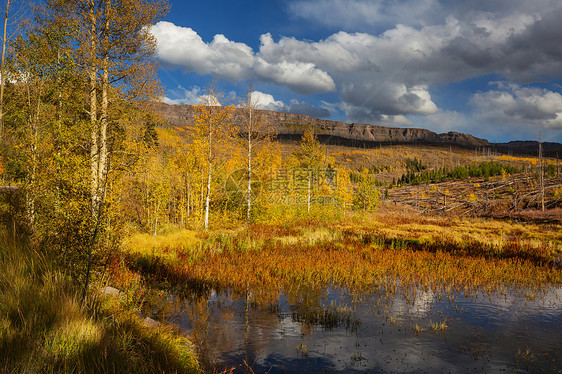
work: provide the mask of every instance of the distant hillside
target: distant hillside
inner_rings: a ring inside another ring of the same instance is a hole
[[[261,121],[275,129],[279,139],[287,139],[298,140],[307,129],[313,128],[319,139],[324,143],[350,146],[355,147],[371,147],[390,144],[449,145],[472,148],[484,147],[491,148],[501,152],[519,154],[537,154],[538,142],[515,142],[496,144],[490,143],[485,139],[478,138],[468,134],[453,132],[439,134],[429,130],[414,128],[400,128],[388,127],[366,124],[350,124],[342,122],[319,119],[308,116],[288,113],[263,110],[256,110],[255,113],[261,117]],[[173,126],[193,126],[195,115],[195,107],[190,105],[170,105],[159,103],[156,110]],[[562,145],[558,143],[545,143],[545,155],[556,156],[556,152],[562,153]],[[242,123],[244,119],[244,113],[242,109],[236,109],[234,115],[234,123]]]
[[[510,152],[516,154],[537,155],[538,153],[539,143],[536,141],[513,141],[508,143],[494,143],[493,146],[497,152],[506,153]],[[543,154],[547,157],[562,157],[562,144],[558,143],[548,142],[542,142]]]

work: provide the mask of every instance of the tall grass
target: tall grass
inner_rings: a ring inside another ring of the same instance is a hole
[[[197,363],[190,344],[186,338],[165,327],[152,328],[144,325],[141,319],[131,312],[121,308],[116,300],[103,299],[93,302],[87,307],[82,307],[77,300],[76,289],[69,278],[56,268],[48,258],[23,243],[17,243],[0,234],[0,373],[31,373],[120,372],[124,373],[197,372]]]
[[[195,285],[201,288],[229,288],[243,293],[249,288],[265,300],[275,299],[280,289],[287,290],[302,286],[314,289],[331,285],[342,286],[354,291],[382,289],[393,294],[398,288],[405,292],[414,292],[419,287],[449,294],[475,295],[481,292],[491,293],[502,292],[511,287],[534,288],[562,284],[562,273],[551,264],[550,258],[560,250],[557,229],[550,232],[544,227],[527,227],[525,233],[520,225],[497,222],[434,220],[426,221],[418,217],[395,216],[391,217],[371,216],[360,225],[343,222],[321,225],[317,223],[302,221],[300,226],[288,229],[283,226],[259,224],[238,232],[210,232],[199,237],[199,243],[190,245],[194,249],[201,247],[200,251],[171,250],[179,259],[172,264],[168,260],[170,253],[158,250],[147,252],[125,250],[128,265],[150,278]],[[536,246],[531,246],[528,239],[515,239],[524,235],[537,241]],[[491,244],[483,239],[499,241]]]

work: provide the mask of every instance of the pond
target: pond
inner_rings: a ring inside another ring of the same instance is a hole
[[[196,344],[203,368],[209,372],[218,372],[235,368],[234,372],[276,373],[315,372],[327,373],[438,372],[557,372],[562,369],[562,287],[550,287],[541,291],[511,290],[492,295],[481,293],[470,296],[455,294],[445,296],[421,289],[406,293],[365,292],[359,295],[332,286],[321,290],[298,289],[283,292],[272,302],[258,302],[258,297],[249,291],[242,295],[229,291],[212,291],[197,296],[182,292],[183,297],[169,297],[169,304],[166,308],[166,319],[189,333]]]

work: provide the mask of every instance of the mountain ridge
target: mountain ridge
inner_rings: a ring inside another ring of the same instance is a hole
[[[452,131],[445,133],[437,133],[430,130],[419,128],[405,128],[391,127],[367,124],[349,123],[316,118],[306,115],[257,109],[254,112],[264,124],[273,128],[279,139],[287,139],[298,140],[307,130],[312,128],[322,143],[345,145],[356,147],[371,147],[392,144],[411,144],[446,145],[473,148],[493,148],[499,151],[523,154],[536,154],[538,150],[538,142],[528,141],[517,141],[506,143],[492,143],[487,140],[468,134]],[[194,105],[171,105],[163,103],[157,103],[155,109],[171,126],[190,127],[194,126],[196,111]],[[562,144],[556,143],[543,143],[545,155],[562,154]],[[238,124],[244,122],[245,114],[244,109],[236,108],[233,113],[233,123]]]

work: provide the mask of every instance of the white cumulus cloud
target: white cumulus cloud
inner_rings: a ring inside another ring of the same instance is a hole
[[[299,93],[310,94],[335,91],[335,83],[328,73],[320,69],[310,62],[292,61],[283,61],[276,63],[271,63],[255,55],[251,47],[245,44],[231,41],[221,34],[216,35],[210,43],[206,43],[195,31],[187,27],[181,27],[169,22],[161,21],[152,27],[151,31],[158,41],[156,53],[161,62],[201,74],[210,74],[225,78],[231,81],[240,81],[256,76],[261,79],[288,87]]]
[[[471,100],[471,104],[476,108],[477,112],[481,117],[504,123],[521,124],[529,124],[537,126],[558,129],[562,129],[562,96],[559,92],[555,92],[545,89],[529,87],[524,87],[514,84],[506,84],[501,82],[497,82],[497,89],[475,94]]]

